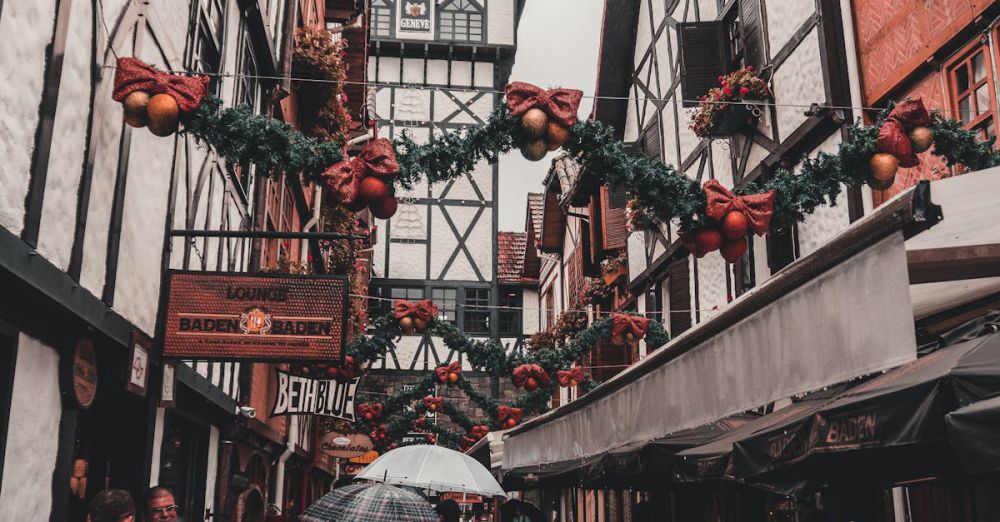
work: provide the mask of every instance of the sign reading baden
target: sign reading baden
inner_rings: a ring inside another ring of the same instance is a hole
[[[189,359],[261,361],[341,361],[346,332],[347,286],[343,276],[293,276],[277,274],[235,274],[170,272],[163,356]]]

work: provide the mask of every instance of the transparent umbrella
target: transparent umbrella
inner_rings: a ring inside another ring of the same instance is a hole
[[[369,464],[357,478],[376,481],[396,485],[412,486],[439,492],[454,492],[476,494],[490,497],[507,495],[488,470],[472,457],[460,452],[434,445],[411,445],[391,450]]]
[[[323,496],[308,508],[298,519],[304,522],[435,522],[439,520],[437,514],[428,502],[415,493],[385,484],[360,483],[341,487]]]

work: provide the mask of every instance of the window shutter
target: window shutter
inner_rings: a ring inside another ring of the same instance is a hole
[[[676,337],[691,327],[691,311],[692,305],[690,292],[689,261],[687,257],[673,263],[668,270],[669,293],[671,338]]]
[[[762,23],[760,0],[740,0],[740,19],[742,23],[742,30],[744,41],[744,57],[745,65],[753,66],[756,71],[761,71],[765,63]]]
[[[772,274],[777,272],[795,260],[796,240],[793,227],[789,226],[784,228],[777,228],[773,227],[766,236],[767,246],[767,261]]]
[[[699,97],[707,94],[711,88],[718,86],[718,76],[724,73],[724,48],[721,38],[721,22],[717,21],[678,23],[678,45],[681,56],[681,78],[682,94],[685,107],[692,107],[697,105]]]
[[[627,204],[627,197],[626,192],[623,188],[618,186],[613,187],[604,186],[600,187],[602,220],[603,248],[606,250],[626,247],[625,208]]]
[[[649,126],[643,131],[641,139],[642,141],[642,150],[645,155],[650,158],[662,161],[663,159],[660,130],[659,116],[654,116],[653,120]]]

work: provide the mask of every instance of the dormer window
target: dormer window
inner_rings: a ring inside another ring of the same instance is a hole
[[[439,39],[448,41],[461,42],[484,42],[484,10],[480,2],[473,0],[448,0],[439,5],[438,12],[438,21]]]

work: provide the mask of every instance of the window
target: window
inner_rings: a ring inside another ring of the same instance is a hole
[[[417,287],[372,287],[370,290],[370,295],[381,299],[369,299],[368,303],[369,309],[369,317],[373,319],[379,317],[383,316],[391,311],[395,300],[400,299],[408,301],[418,301],[424,299],[424,289]]]
[[[501,288],[498,305],[501,307],[498,312],[499,332],[502,335],[518,335],[523,332],[521,321],[521,308],[523,304],[523,299],[521,291],[516,288]]]
[[[457,324],[457,289],[434,288],[432,292],[432,299],[439,309],[438,320],[449,322],[453,324]]]
[[[554,324],[555,316],[555,310],[554,295],[551,289],[544,294],[544,312],[545,322],[544,327],[547,328]]]
[[[223,33],[224,11],[225,6],[223,0],[203,0],[194,4],[196,28],[194,32],[193,48],[188,65],[191,70],[210,75],[210,82],[209,91],[214,94],[218,93],[219,80],[216,75],[220,70],[221,44],[221,37]]]
[[[993,115],[997,109],[988,47],[977,42],[972,49],[952,62],[948,69],[948,81],[951,95],[950,100],[951,108],[957,118],[966,128],[976,131],[983,140],[996,137],[996,124]]]
[[[375,36],[388,37],[392,36],[394,25],[394,20],[393,18],[394,10],[390,0],[373,0],[371,4],[371,30]]]
[[[490,297],[488,289],[465,289],[464,294],[463,309],[463,330],[467,333],[490,333]]]
[[[482,42],[484,34],[483,8],[476,0],[450,0],[442,4],[439,9],[439,36],[441,40],[461,42]]]

